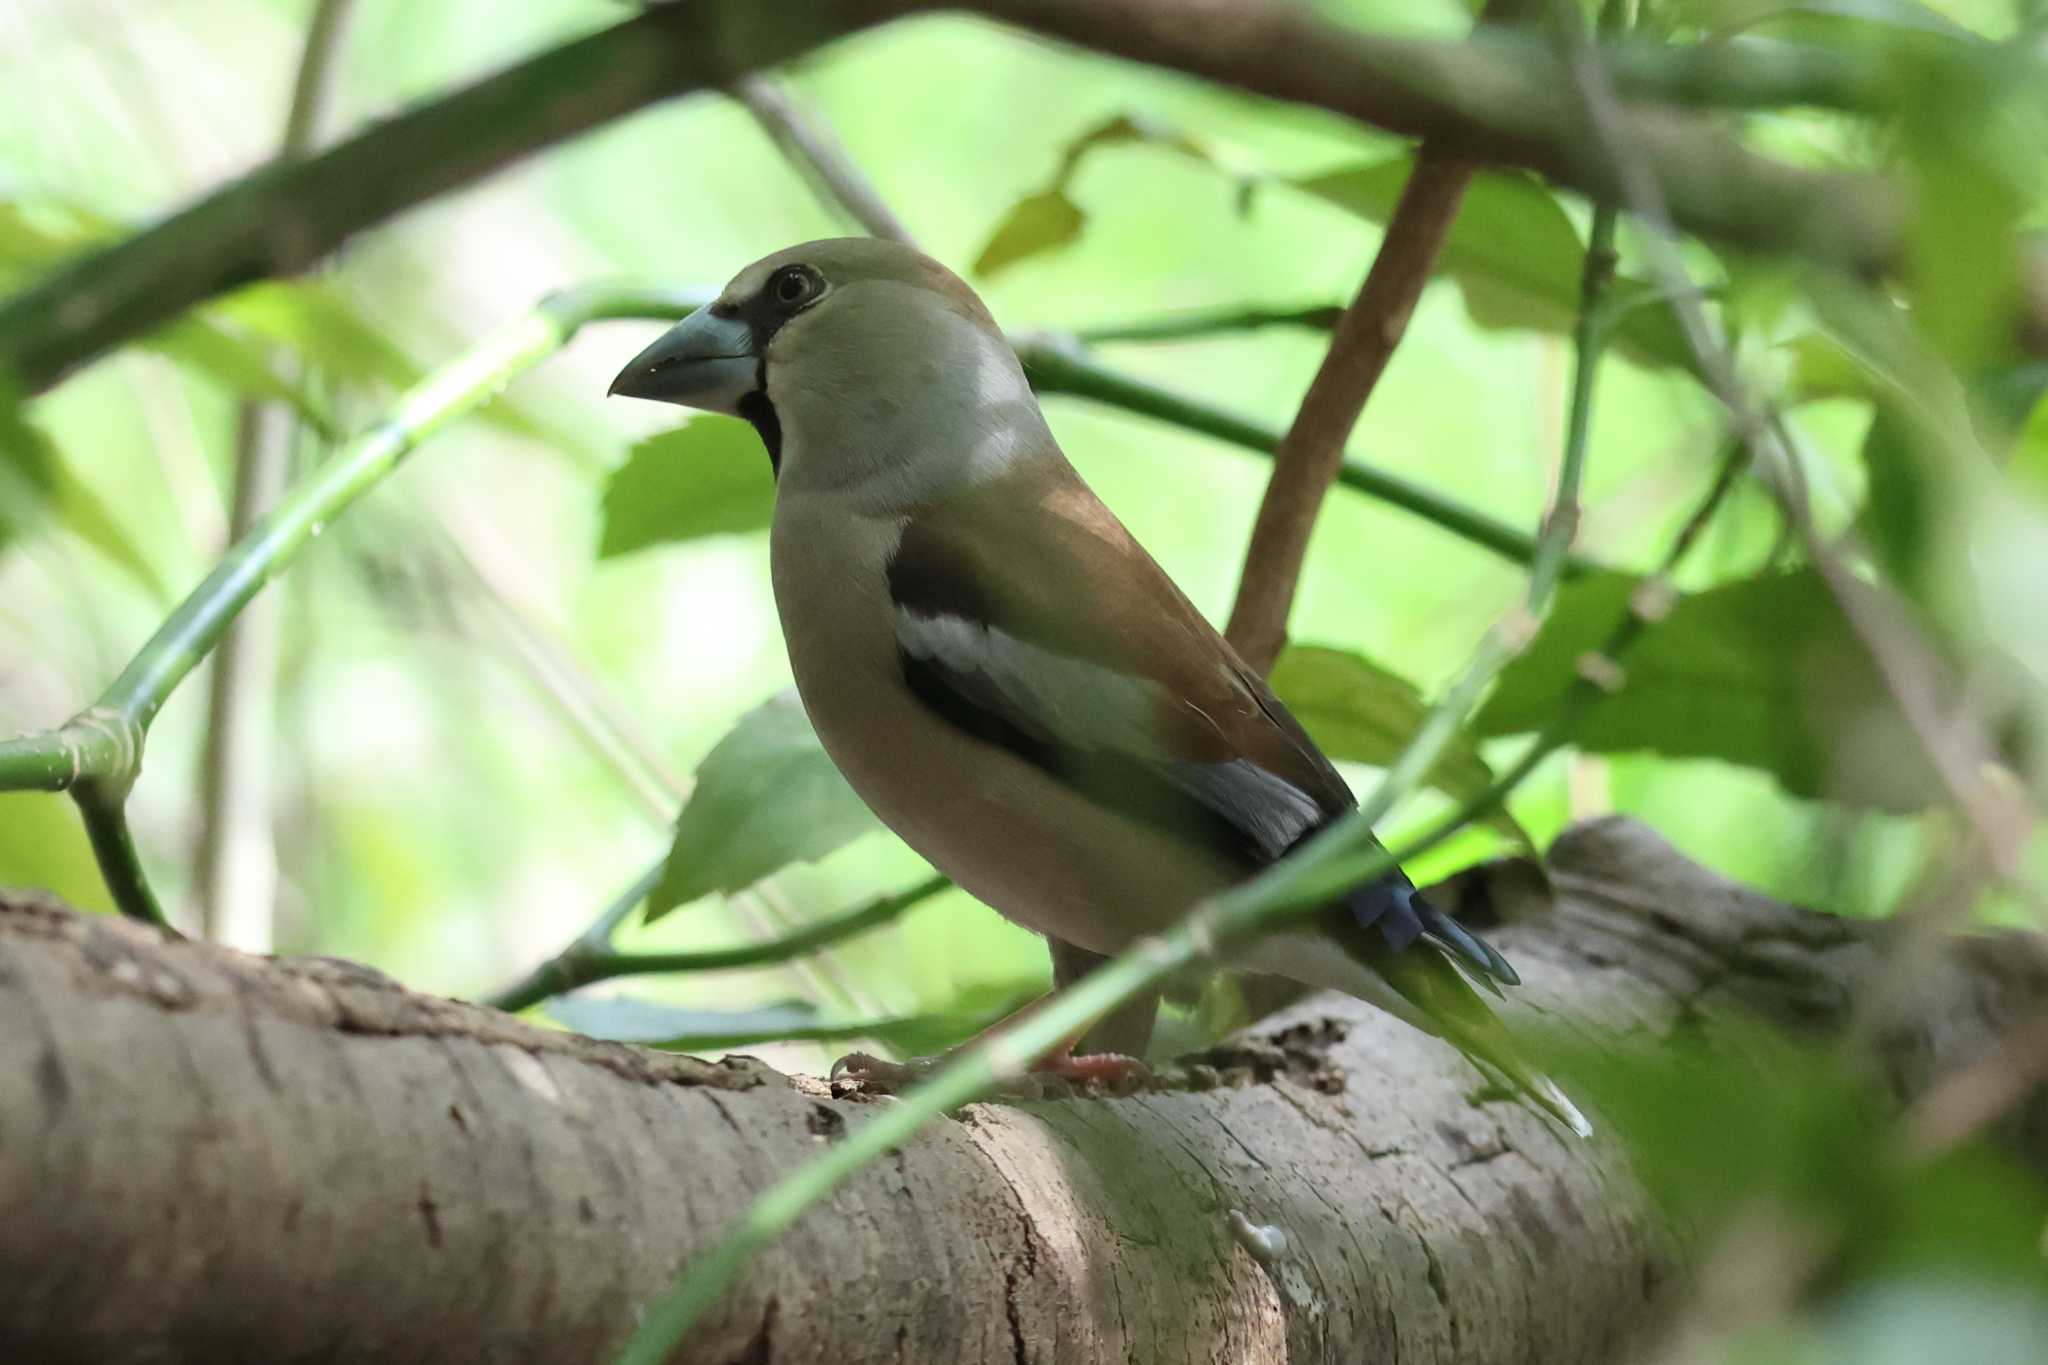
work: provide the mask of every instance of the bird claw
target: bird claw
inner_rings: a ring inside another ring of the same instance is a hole
[[[861,1052],[852,1052],[837,1059],[830,1068],[828,1079],[836,1093],[855,1091],[874,1094],[897,1094],[934,1074],[946,1057],[912,1058],[900,1063],[892,1062]]]

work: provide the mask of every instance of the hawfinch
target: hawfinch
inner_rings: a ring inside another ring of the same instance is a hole
[[[741,270],[715,302],[678,324],[624,367],[611,392],[740,416],[757,427],[777,476],[770,550],[773,586],[796,685],[824,749],[881,820],[959,885],[1014,922],[1101,955],[1171,926],[1197,900],[1242,879],[1356,805],[1343,780],[1290,714],[1080,478],[1058,447],[1013,350],[978,297],[952,272],[908,246],[879,240],[839,238],[790,247]],[[1575,1106],[1517,1056],[1506,1031],[1467,981],[1515,984],[1516,973],[1496,951],[1425,900],[1397,869],[1311,918],[1247,944],[1228,965],[1354,995],[1452,1043],[1575,1130],[1590,1131]]]

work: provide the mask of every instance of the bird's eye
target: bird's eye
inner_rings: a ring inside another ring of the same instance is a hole
[[[805,301],[814,291],[814,282],[809,272],[800,267],[790,267],[779,273],[773,285],[774,298],[779,302],[789,307]]]

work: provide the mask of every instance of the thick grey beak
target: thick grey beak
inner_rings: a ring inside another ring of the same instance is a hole
[[[736,414],[740,400],[759,386],[760,365],[749,324],[738,318],[720,318],[704,307],[691,314],[632,359],[611,383],[609,394],[674,403],[720,413]]]

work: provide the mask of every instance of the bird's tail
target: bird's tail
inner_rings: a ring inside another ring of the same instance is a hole
[[[1584,1138],[1593,1132],[1590,1123],[1553,1080],[1530,1065],[1520,1054],[1509,1032],[1467,979],[1467,973],[1499,994],[1498,982],[1519,985],[1519,978],[1496,950],[1423,899],[1404,875],[1398,874],[1352,893],[1344,908],[1350,912],[1344,936],[1348,949],[1427,1021],[1427,1026],[1454,1045],[1483,1070]]]

